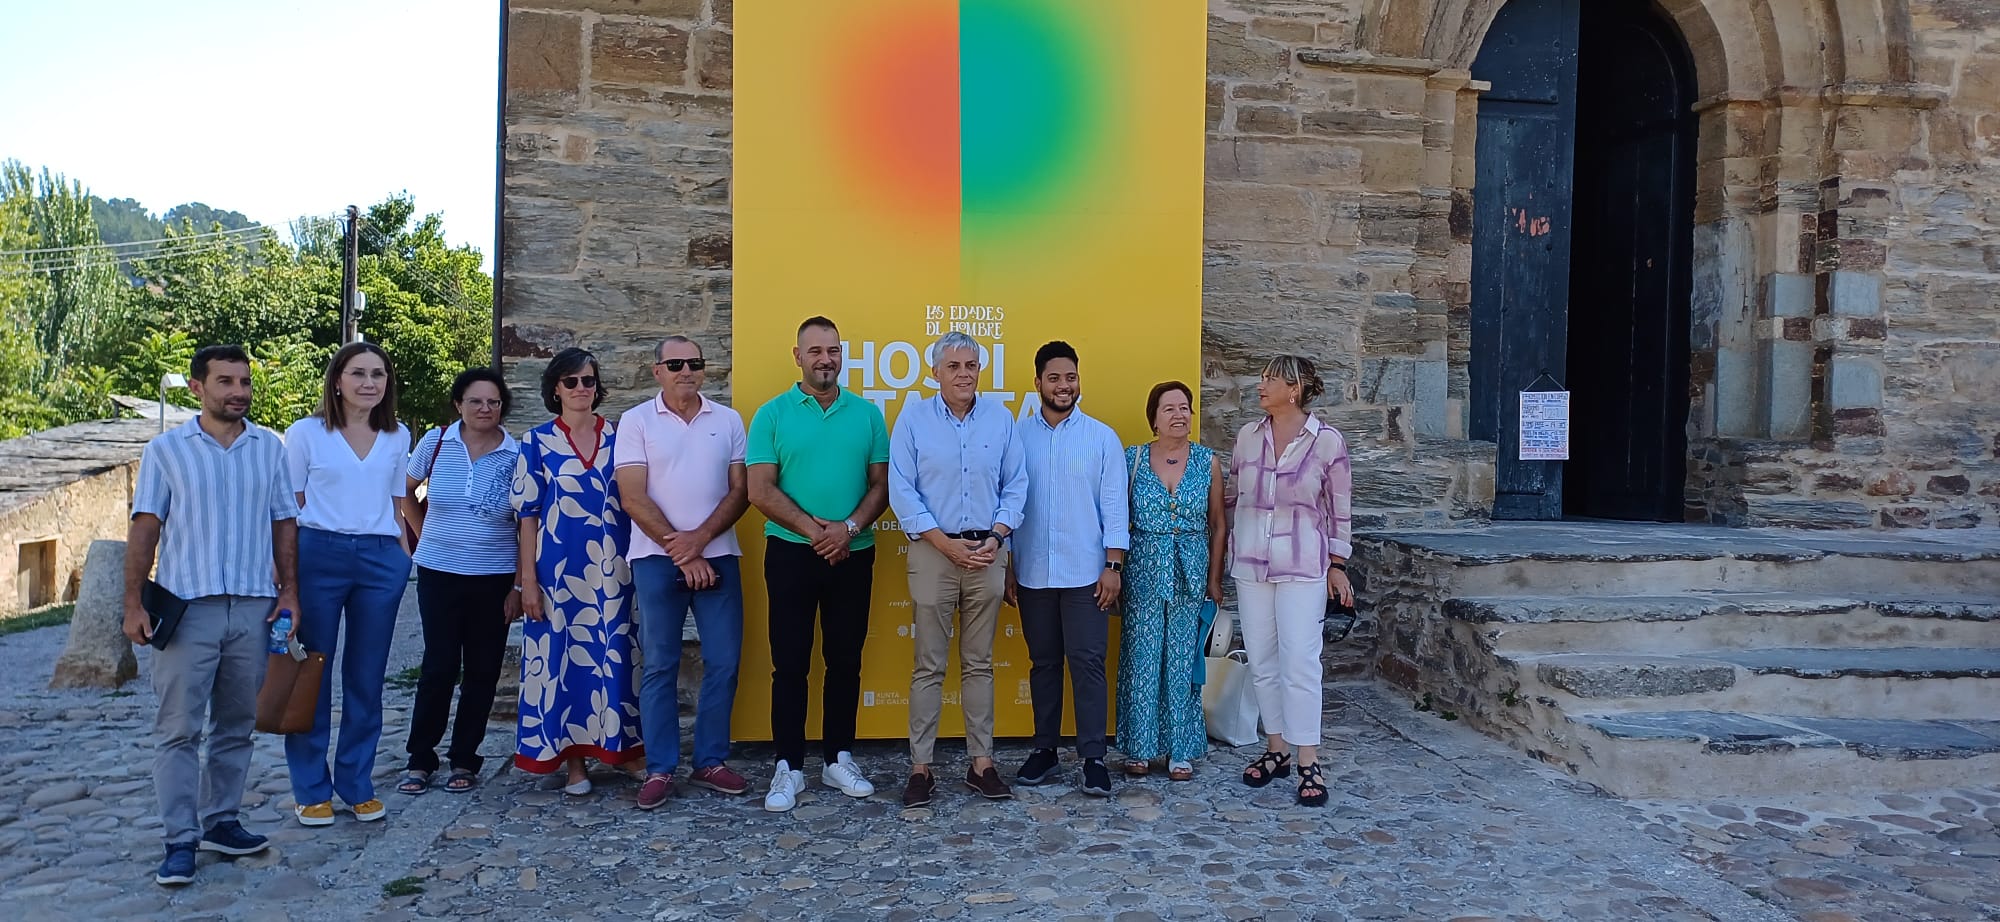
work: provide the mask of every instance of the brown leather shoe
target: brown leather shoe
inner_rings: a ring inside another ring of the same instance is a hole
[[[935,779],[931,773],[912,773],[902,795],[902,803],[905,808],[914,808],[926,806],[931,803],[936,787]]]
[[[1002,781],[994,767],[990,766],[982,771],[969,770],[964,780],[965,785],[987,799],[1000,800],[1014,798],[1011,789]]]

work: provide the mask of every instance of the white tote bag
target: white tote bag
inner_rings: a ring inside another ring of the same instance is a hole
[[[1258,710],[1246,654],[1242,651],[1235,651],[1225,656],[1206,657],[1207,681],[1203,686],[1203,710],[1208,737],[1231,746],[1242,746],[1258,741]]]

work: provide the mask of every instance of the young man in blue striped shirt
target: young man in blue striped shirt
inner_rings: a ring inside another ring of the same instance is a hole
[[[236,857],[261,852],[269,841],[245,830],[237,819],[252,754],[257,695],[267,661],[268,623],[288,610],[297,629],[297,503],[287,476],[283,444],[278,435],[246,420],[252,394],[250,359],[239,346],[208,346],[195,353],[189,386],[203,407],[197,418],[150,441],[143,451],[128,534],[124,632],[136,645],[150,642],[154,631],[140,591],[158,558],[157,584],[188,603],[177,630],[152,657],[152,680],[161,705],[156,724],[154,776],[167,854],[155,878],[163,886],[192,882],[197,848]],[[201,759],[204,725],[209,727],[205,777]]]

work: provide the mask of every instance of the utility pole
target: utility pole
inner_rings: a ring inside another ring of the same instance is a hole
[[[343,265],[340,310],[341,328],[341,341],[342,345],[358,341],[358,246],[359,238],[358,227],[359,215],[357,206],[348,206],[343,245]]]

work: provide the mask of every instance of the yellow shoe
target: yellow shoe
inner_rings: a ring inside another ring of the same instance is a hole
[[[310,805],[295,805],[295,816],[301,824],[310,827],[329,826],[334,824],[334,813],[331,801]]]
[[[365,822],[379,821],[386,817],[386,809],[383,803],[377,799],[371,799],[358,804],[352,805],[351,809],[358,821]]]

